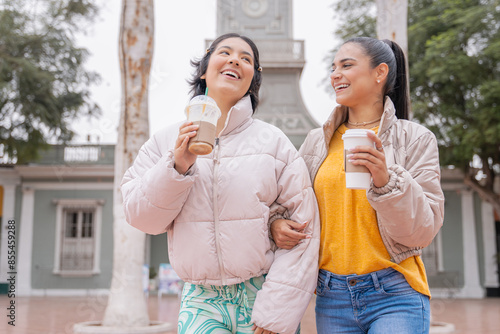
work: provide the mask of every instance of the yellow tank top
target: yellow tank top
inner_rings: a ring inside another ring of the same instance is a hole
[[[319,169],[314,182],[314,187],[319,207],[321,226],[319,268],[341,275],[355,274],[360,275],[369,273],[391,267],[404,275],[407,281],[413,289],[425,295],[430,296],[424,265],[419,255],[411,257],[398,264],[390,261],[390,257],[383,243],[378,227],[376,213],[367,200],[365,190],[353,190],[345,188],[345,174],[343,160],[343,142],[341,138],[347,129],[343,123],[336,131],[331,140],[328,155]],[[379,127],[371,129],[377,132]]]

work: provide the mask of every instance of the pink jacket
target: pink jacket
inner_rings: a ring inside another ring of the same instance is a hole
[[[174,169],[173,150],[178,133],[179,125],[169,127],[155,134],[141,149],[132,167],[126,172],[122,182],[122,191],[126,216],[129,224],[149,234],[167,233],[169,258],[175,271],[183,280],[194,284],[231,285],[268,273],[263,288],[258,294],[253,310],[252,319],[257,326],[280,333],[294,333],[307,307],[316,285],[318,265],[319,237],[319,220],[316,200],[305,163],[287,137],[276,127],[252,118],[252,110],[249,97],[244,97],[229,112],[228,119],[212,154],[198,157],[196,162],[185,175],[181,175]],[[275,248],[268,236],[268,222],[271,214],[269,209],[274,202],[287,209],[285,215],[298,222],[310,221],[307,230],[313,236],[289,251]]]

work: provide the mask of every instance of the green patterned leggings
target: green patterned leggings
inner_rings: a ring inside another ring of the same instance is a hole
[[[251,319],[252,310],[256,297],[258,291],[262,288],[265,278],[260,276],[238,284],[221,286],[207,285],[198,285],[185,283],[183,289],[181,307],[178,322],[178,334],[201,334],[218,333],[253,334]]]

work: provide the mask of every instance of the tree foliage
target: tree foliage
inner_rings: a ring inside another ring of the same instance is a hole
[[[75,46],[75,34],[82,32],[82,28],[93,21],[99,9],[91,0],[48,0],[44,1],[0,0],[0,151],[13,162],[21,163],[36,159],[41,148],[46,147],[47,143],[59,143],[72,139],[73,133],[68,123],[83,114],[94,115],[99,113],[99,107],[90,101],[88,87],[99,79],[97,74],[85,70],[83,65],[88,55],[88,50]]]
[[[500,4],[499,0],[441,0],[437,1],[421,0],[409,1],[409,39],[410,43],[409,60],[411,72],[410,79],[414,112],[416,119],[428,126],[436,135],[439,140],[441,161],[443,165],[453,165],[463,169],[469,175],[478,177],[483,176],[482,186],[492,192],[494,176],[500,172]],[[470,167],[480,167],[481,171],[479,175],[475,175],[478,170]],[[473,164],[474,157],[478,163]]]
[[[500,174],[500,0],[408,0],[408,56],[410,72],[410,84],[413,112],[415,120],[425,125],[436,134],[440,147],[440,156],[442,167],[451,165],[464,170],[470,182],[481,179],[480,190],[493,194],[493,183],[495,175]],[[375,0],[358,0],[353,8],[347,8],[346,2],[336,1],[334,5],[338,17],[355,16],[340,20],[341,25],[336,33],[343,40],[360,35],[376,37],[375,25],[372,20],[376,20]],[[368,17],[358,18],[354,11]]]

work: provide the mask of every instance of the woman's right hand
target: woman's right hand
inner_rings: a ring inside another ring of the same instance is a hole
[[[188,149],[188,143],[190,139],[195,136],[197,131],[199,127],[198,125],[194,125],[191,121],[187,121],[180,126],[178,138],[177,138],[174,151],[174,167],[179,174],[185,174],[188,170],[196,161],[197,155],[192,153]]]
[[[291,220],[283,219],[277,219],[271,223],[271,233],[274,241],[277,247],[284,249],[289,250],[296,246],[301,240],[312,238],[309,234],[303,232],[307,226],[307,222],[301,224]]]

